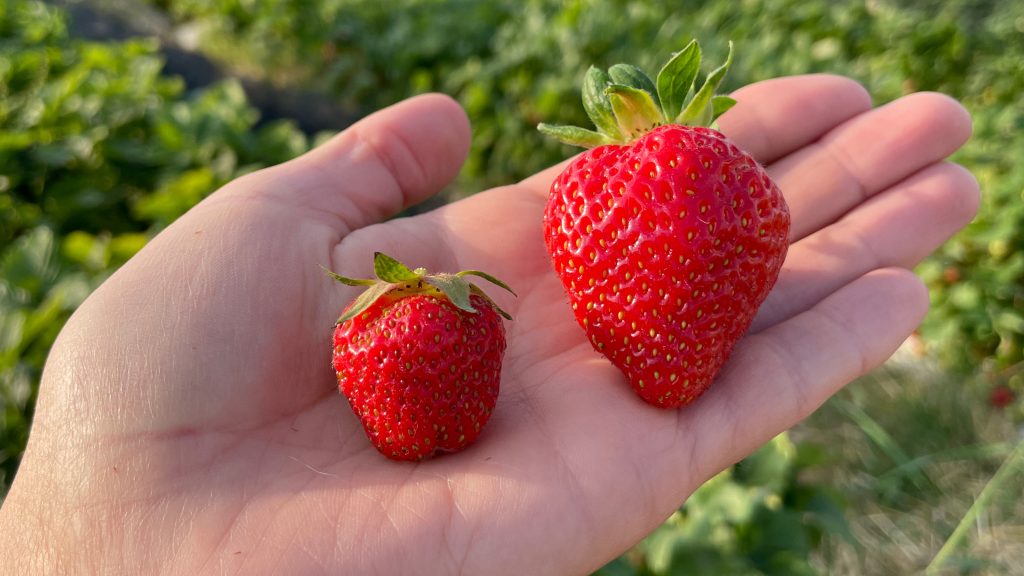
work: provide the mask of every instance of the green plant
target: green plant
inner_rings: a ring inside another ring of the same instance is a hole
[[[220,185],[244,172],[291,158],[307,148],[306,138],[285,122],[254,128],[258,114],[248,106],[238,83],[229,82],[187,95],[180,80],[160,76],[162,64],[153,41],[117,43],[80,42],[69,38],[62,13],[39,2],[18,0],[0,5],[0,271],[0,450],[0,474],[6,487],[25,444],[36,389],[47,352],[63,322],[93,288],[142,247],[147,239]]]
[[[1024,6],[1010,2],[958,3],[970,17],[959,28],[963,37],[956,42],[968,54],[954,85],[953,95],[963,98],[974,118],[974,136],[956,159],[969,167],[982,186],[982,207],[977,218],[965,231],[949,242],[941,253],[920,268],[932,290],[933,309],[922,331],[935,351],[953,368],[965,373],[981,365],[994,378],[1008,381],[1019,392],[1024,391],[1021,367],[1024,360],[1024,226],[1024,168],[1015,151],[1024,149],[1024,79],[1018,63],[1024,51],[1018,39],[1024,30]]]
[[[843,512],[846,505],[839,493],[823,484],[805,481],[805,475],[833,462],[823,448],[810,443],[794,444],[787,434],[783,434],[731,469],[708,481],[687,500],[686,504],[653,533],[622,557],[597,572],[595,576],[664,576],[678,574],[794,575],[820,573],[815,555],[827,533],[855,545]]]

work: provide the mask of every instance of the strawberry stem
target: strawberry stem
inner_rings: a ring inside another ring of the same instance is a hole
[[[471,275],[480,277],[516,295],[507,284],[491,275],[477,270],[467,270],[452,274],[443,273],[429,274],[425,268],[410,269],[399,261],[381,252],[374,252],[374,271],[377,279],[354,279],[342,276],[322,266],[326,274],[336,281],[351,286],[368,286],[367,290],[360,294],[339,318],[335,324],[341,324],[361,314],[383,296],[397,292],[407,295],[422,293],[436,296],[438,292],[459,308],[469,313],[477,313],[470,300],[470,295],[477,295],[483,298],[500,314],[508,320],[512,320],[511,316],[503,310],[481,289],[467,280],[464,276]]]

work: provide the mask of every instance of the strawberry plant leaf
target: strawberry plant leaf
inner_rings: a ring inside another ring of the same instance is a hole
[[[664,123],[664,118],[659,107],[655,103],[649,92],[620,84],[612,84],[606,89],[621,132],[628,140],[639,136],[656,126]]]
[[[479,296],[486,300],[501,316],[508,320],[513,320],[513,317],[503,309],[481,289],[475,285],[469,283],[469,288],[472,294]]]
[[[575,126],[551,125],[542,123],[538,125],[538,130],[544,134],[552,137],[566,144],[588,148],[593,148],[599,146],[617,143],[613,139],[603,134]]]
[[[439,274],[425,277],[424,281],[442,291],[449,300],[457,307],[467,312],[476,313],[477,311],[472,305],[469,297],[471,288],[470,283],[458,276],[445,274]]]
[[[348,309],[339,318],[336,323],[339,325],[360,314],[364,311],[381,297],[396,287],[396,285],[382,282],[372,284],[367,290],[360,294]]]
[[[321,269],[329,276],[333,279],[348,286],[370,286],[376,284],[377,281],[369,279],[354,279],[345,277],[340,275],[321,265]]]
[[[478,270],[466,270],[457,273],[456,276],[461,277],[467,275],[472,275],[480,277],[506,290],[514,295],[517,295],[513,289],[504,282],[489,274]]]
[[[699,70],[701,58],[700,44],[693,40],[677,53],[662,68],[657,77],[657,89],[665,116],[669,118],[675,118],[682,110],[686,98],[691,91]]]
[[[610,101],[605,93],[605,89],[611,82],[607,73],[597,67],[591,66],[586,75],[583,87],[583,104],[587,114],[600,133],[616,138],[620,137],[618,126],[614,116]]]
[[[727,59],[724,64],[710,73],[702,86],[684,110],[676,118],[675,122],[679,124],[688,125],[706,126],[711,122],[713,111],[708,105],[711,101],[714,92],[718,87],[732,63],[733,51],[733,44],[730,40]]]
[[[711,103],[713,112],[712,117],[712,123],[716,120],[723,114],[733,107],[737,102],[736,100],[728,96],[722,95],[713,96]]]
[[[636,66],[628,64],[616,64],[609,69],[608,74],[613,83],[626,86],[647,92],[650,96],[656,107],[660,107],[658,93],[652,80],[643,70]]]
[[[392,283],[406,282],[418,280],[419,276],[413,271],[395,259],[387,255],[380,252],[375,252],[374,257],[374,268],[376,276],[382,281]]]

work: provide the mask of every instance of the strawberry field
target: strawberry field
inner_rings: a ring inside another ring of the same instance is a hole
[[[328,102],[345,118],[357,117],[421,92],[438,91],[453,95],[468,112],[474,129],[469,161],[442,198],[450,202],[486,188],[517,181],[568,156],[573,150],[541,137],[534,126],[547,118],[584,126],[578,86],[588,65],[631,61],[653,70],[665,55],[697,37],[711,62],[724,61],[729,38],[742,53],[725,80],[727,90],[776,76],[821,72],[845,74],[864,84],[878,105],[914,91],[937,90],[961,100],[974,116],[974,137],[955,158],[979,179],[984,198],[978,219],[917,269],[931,289],[932,309],[920,332],[882,369],[849,386],[810,419],[706,484],[649,537],[598,572],[603,575],[771,574],[1019,573],[1024,562],[1024,443],[1024,163],[1024,4],[1010,0],[760,0],[689,2],[686,10],[671,10],[659,1],[406,0],[400,4],[363,0],[136,0],[127,12],[94,1],[94,16],[119,21],[130,11],[128,39],[88,38],[64,9],[33,0],[11,0],[0,5],[0,498],[11,483],[26,443],[42,366],[58,331],[84,298],[164,227],[218,187],[241,175],[297,156],[342,126],[299,116],[304,106],[270,106],[282,94]],[[195,55],[220,71],[215,83],[197,82],[164,71],[170,49]]]

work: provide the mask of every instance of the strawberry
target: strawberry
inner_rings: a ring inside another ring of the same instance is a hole
[[[574,314],[593,346],[619,368],[637,393],[648,402],[667,409],[687,405],[707,389],[750,323],[775,282],[787,251],[790,216],[782,194],[758,162],[715,129],[706,127],[736,102],[729,97],[712,95],[732,62],[732,45],[725,64],[709,74],[700,89],[694,86],[700,63],[700,46],[692,41],[662,68],[655,83],[639,68],[621,64],[604,71],[592,67],[587,74],[583,94],[584,106],[598,130],[540,124],[539,130],[568,143],[590,148],[569,165],[553,182],[544,215],[545,243],[557,273],[567,292]]]
[[[333,366],[341,390],[376,449],[389,458],[400,460],[421,460],[437,453],[461,450],[475,441],[492,414],[498,396],[502,361],[506,343],[501,316],[510,319],[480,288],[465,279],[470,275],[481,277],[511,292],[507,285],[486,273],[472,270],[451,274],[428,274],[422,267],[413,271],[389,256],[376,252],[374,262],[377,280],[351,279],[327,271],[336,280],[348,285],[370,287],[348,306],[336,324],[333,339]]]
[[[1007,385],[999,385],[991,390],[989,396],[989,402],[991,406],[1001,409],[1009,406],[1015,401],[1015,395],[1013,390]]]

